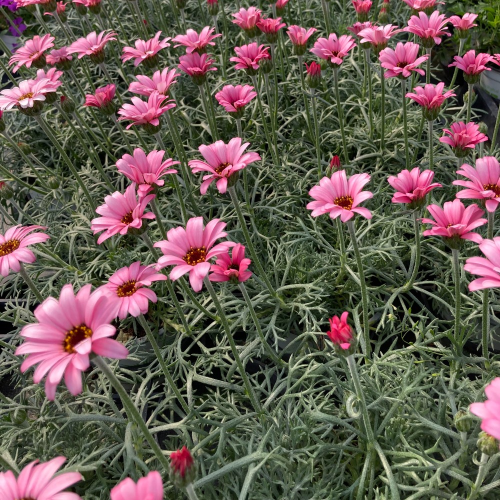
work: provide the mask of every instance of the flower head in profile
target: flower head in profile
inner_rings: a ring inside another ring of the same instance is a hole
[[[275,19],[273,18],[261,18],[256,24],[260,31],[265,35],[267,43],[273,44],[277,42],[279,30],[286,26],[286,24],[281,22],[283,18],[279,17]]]
[[[68,53],[71,54],[75,53],[78,54],[78,60],[88,55],[94,63],[100,64],[104,62],[104,51],[105,47],[108,42],[116,40],[116,33],[112,31],[108,32],[104,31],[98,34],[94,31],[89,34],[85,37],[80,38],[71,44],[68,49]]]
[[[137,82],[131,82],[128,90],[131,92],[148,97],[154,92],[166,96],[168,95],[171,85],[177,82],[176,78],[179,76],[176,69],[170,69],[166,68],[161,71],[156,71],[151,78],[144,75],[136,75]]]
[[[229,248],[226,253],[219,255],[216,260],[216,263],[211,265],[211,273],[209,277],[210,281],[219,282],[223,282],[230,281],[234,283],[245,282],[252,276],[252,272],[248,271],[247,270],[252,261],[248,258],[245,258],[245,245],[237,244],[231,249],[231,255],[229,255]]]
[[[357,34],[360,39],[360,43],[369,43],[374,50],[375,54],[378,54],[387,47],[389,41],[393,36],[401,31],[395,26],[391,24],[388,24],[384,26],[372,26],[364,29]]]
[[[15,107],[20,111],[30,116],[39,114],[43,108],[43,103],[46,99],[47,94],[56,92],[57,86],[48,79],[43,79],[38,81],[32,80],[27,80],[19,82],[19,87],[14,87],[0,91],[0,110],[9,110]]]
[[[262,45],[258,45],[255,41],[253,43],[234,48],[234,49],[238,57],[231,57],[230,61],[237,63],[234,68],[245,70],[251,75],[256,75],[262,60],[270,60],[271,56],[269,53],[269,47]]]
[[[47,34],[41,37],[36,34],[32,39],[27,41],[24,46],[17,49],[10,59],[9,61],[9,65],[15,65],[12,71],[15,73],[23,66],[30,68],[32,64],[37,68],[43,68],[46,63],[46,59],[45,52],[49,49],[54,46],[54,42],[55,38],[49,34]]]
[[[483,238],[477,233],[473,232],[473,230],[487,223],[487,219],[482,218],[484,212],[475,204],[465,207],[458,198],[452,201],[444,203],[443,209],[437,205],[430,205],[426,208],[435,219],[422,218],[422,222],[426,224],[430,224],[434,227],[423,232],[423,236],[438,236],[443,238],[449,247],[457,249],[461,247],[463,240],[470,240],[480,244]]]
[[[119,172],[138,185],[138,194],[140,198],[144,197],[157,187],[162,187],[164,184],[163,176],[177,173],[177,170],[170,167],[180,163],[169,158],[164,160],[165,151],[161,150],[160,151],[154,150],[147,154],[140,148],[135,148],[132,155],[126,154],[120,159],[116,163]]]
[[[227,145],[221,140],[209,145],[200,145],[199,150],[206,161],[196,160],[189,161],[189,166],[193,173],[204,172],[209,172],[203,178],[200,190],[201,194],[206,194],[208,188],[212,182],[216,181],[218,191],[222,194],[226,192],[228,185],[232,181],[231,177],[241,170],[245,168],[250,164],[261,159],[260,155],[254,152],[244,152],[250,143],[246,143],[242,144],[241,138],[232,138]]]
[[[135,182],[126,189],[125,193],[116,192],[105,197],[105,203],[97,208],[96,211],[101,216],[92,220],[91,225],[94,234],[104,231],[96,242],[100,244],[106,240],[117,234],[125,235],[131,230],[138,230],[142,228],[143,221],[156,218],[154,214],[150,212],[145,213],[145,208],[150,201],[156,197],[153,194],[137,199],[136,188]]]
[[[464,270],[475,275],[480,276],[480,278],[473,280],[469,285],[469,292],[491,288],[496,288],[500,287],[500,237],[496,237],[491,240],[484,239],[480,244],[479,248],[485,257],[472,257],[467,259]]]
[[[425,71],[417,67],[428,59],[428,55],[418,57],[420,46],[412,42],[407,42],[405,43],[399,42],[395,49],[387,47],[380,52],[379,57],[382,67],[386,69],[385,78],[397,77],[402,78],[408,78],[414,72],[424,76]]]
[[[206,53],[201,55],[197,52],[193,52],[188,54],[184,55],[179,58],[179,69],[188,75],[192,77],[193,81],[198,85],[201,85],[205,82],[208,71],[217,71],[216,67],[212,66],[215,61],[209,57]]]
[[[95,107],[101,110],[105,115],[111,115],[115,113],[116,109],[115,105],[113,101],[114,97],[115,97],[116,87],[114,84],[109,84],[104,87],[96,89],[95,94],[93,95],[85,95],[85,106],[90,107]]]
[[[333,220],[340,216],[342,222],[348,222],[356,213],[368,219],[372,219],[372,214],[368,209],[358,206],[364,201],[373,197],[373,193],[366,191],[362,191],[363,187],[370,181],[370,175],[365,173],[361,174],[354,174],[348,180],[344,170],[339,170],[333,173],[331,177],[323,177],[320,181],[319,186],[315,186],[309,191],[309,195],[315,200],[307,205],[307,209],[312,210],[312,216],[315,217],[328,213]]]
[[[444,2],[438,2],[435,0],[402,0],[415,12],[419,12],[424,11],[427,13],[429,13],[436,9],[436,5]]]
[[[460,158],[466,157],[470,149],[474,149],[477,144],[487,141],[488,137],[479,131],[479,127],[475,122],[470,122],[466,124],[464,122],[452,123],[449,129],[444,129],[445,136],[441,137],[438,141],[449,145],[453,150],[456,156]]]
[[[160,41],[161,31],[158,31],[154,37],[146,41],[142,40],[135,40],[135,48],[131,47],[124,47],[121,58],[123,62],[134,59],[134,66],[136,67],[140,64],[144,64],[145,67],[150,68],[155,68],[159,63],[158,54],[161,50],[170,46],[169,42],[170,36]]]
[[[347,322],[348,318],[348,311],[342,313],[341,317],[335,316],[329,319],[330,329],[327,334],[331,341],[339,348],[343,350],[348,350],[351,346],[354,339],[352,330]]]
[[[465,13],[462,17],[456,16],[451,16],[448,20],[454,27],[458,34],[459,38],[467,38],[469,33],[468,32],[471,28],[478,26],[474,22],[478,16],[477,14]]]
[[[49,400],[54,400],[57,386],[64,375],[66,385],[73,396],[82,393],[82,374],[90,365],[89,357],[91,353],[115,359],[125,359],[129,352],[122,344],[109,338],[115,334],[116,328],[110,324],[116,316],[116,308],[99,289],[91,293],[91,285],[84,285],[75,296],[71,283],[62,287],[59,300],[49,297],[35,309],[34,314],[38,322],[25,325],[20,334],[26,341],[16,349],[15,355],[29,354],[20,367],[22,373],[38,363],[33,379],[38,384],[46,375],[45,386],[46,395]]]
[[[309,39],[317,30],[316,28],[308,28],[310,29],[303,28],[297,25],[292,25],[288,27],[287,33],[291,42],[292,42],[294,49],[294,53],[297,55],[303,55],[306,50],[306,46]]]
[[[372,0],[351,0],[354,8],[357,14],[358,20],[360,22],[364,22],[368,20],[368,14],[372,6]]]
[[[56,7],[55,12],[56,10],[56,14],[63,23],[67,22],[66,6],[69,4],[62,2],[64,1],[58,1]],[[52,16],[56,15],[52,12],[45,12],[44,15]]]
[[[164,497],[162,479],[160,473],[156,471],[151,471],[146,476],[139,479],[136,484],[130,477],[125,479],[111,489],[110,494],[111,500],[163,500]]]
[[[330,163],[329,167],[331,172],[338,170],[341,168],[341,163],[340,158],[338,155],[334,155],[331,160]]]
[[[349,35],[343,35],[339,37],[334,33],[329,35],[328,39],[320,38],[315,42],[314,47],[309,51],[312,53],[322,59],[326,60],[334,67],[342,64],[344,58],[356,45],[353,38]]]
[[[62,47],[59,49],[55,49],[50,52],[46,57],[46,62],[48,65],[55,66],[61,70],[68,70],[71,66],[71,62],[73,57],[68,52],[68,47]]]
[[[451,91],[447,91],[443,93],[444,87],[445,86],[444,82],[441,82],[436,85],[428,84],[414,88],[415,93],[407,93],[406,96],[414,101],[421,106],[425,118],[430,121],[437,119],[442,105],[445,99],[456,95]]]
[[[176,47],[182,46],[186,47],[186,53],[189,54],[193,52],[197,52],[200,54],[206,53],[207,46],[214,46],[215,42],[213,40],[223,35],[219,34],[213,34],[216,29],[205,26],[199,34],[194,29],[188,29],[185,35],[178,35],[172,40],[178,44],[174,46]]]
[[[404,28],[403,30],[417,35],[421,40],[422,44],[425,48],[432,48],[435,44],[439,45],[441,42],[441,37],[451,35],[448,31],[447,25],[448,21],[445,15],[436,10],[429,16],[424,12],[419,12],[418,15],[412,16],[408,22],[408,27]]]
[[[231,85],[225,85],[223,89],[216,94],[215,97],[221,106],[229,113],[233,115],[237,118],[242,118],[246,104],[247,106],[257,95],[253,87],[249,85],[239,85],[235,86]]]
[[[154,246],[160,248],[164,255],[158,259],[157,271],[171,265],[175,266],[170,273],[169,277],[173,282],[188,272],[191,286],[196,293],[202,289],[204,279],[208,274],[211,268],[210,259],[226,253],[227,249],[235,245],[231,242],[223,242],[215,245],[216,240],[226,237],[227,233],[223,231],[226,225],[218,219],[210,220],[204,228],[203,217],[196,217],[188,220],[186,227],[178,227],[171,229],[167,232],[167,239],[154,244]]]
[[[52,94],[62,85],[62,81],[60,79],[64,72],[60,71],[59,72],[56,68],[52,68],[47,71],[43,69],[39,69],[34,80],[35,82],[39,82],[44,80],[48,80],[54,89],[50,94]]]
[[[236,13],[231,15],[235,18],[232,22],[237,25],[245,31],[250,38],[255,37],[259,32],[257,27],[257,23],[261,17],[261,10],[254,7],[249,7],[248,9],[242,8]]]
[[[485,402],[481,403],[474,403],[470,405],[470,412],[481,418],[481,429],[491,436],[497,439],[500,439],[500,378],[496,377],[490,384],[486,386],[485,391],[487,398]]]
[[[313,89],[317,88],[321,82],[321,66],[317,62],[313,61],[309,65],[305,62],[307,76],[306,77],[306,81],[308,86]]]
[[[483,53],[478,53],[476,56],[475,50],[470,50],[462,56],[454,56],[454,62],[449,65],[450,67],[455,66],[464,72],[464,78],[468,84],[473,84],[479,82],[480,74],[484,71],[488,71],[492,70],[485,65],[491,62],[495,62],[495,58],[489,54]]]
[[[392,199],[392,203],[398,203],[407,204],[410,209],[420,208],[425,203],[426,195],[434,189],[442,187],[440,183],[432,183],[434,176],[434,172],[430,170],[426,170],[420,173],[420,168],[416,167],[410,171],[408,170],[403,170],[396,176],[390,176],[387,181],[396,191]]]
[[[370,28],[374,26],[370,21],[360,22],[358,21],[351,26],[346,28],[348,30],[356,36],[358,36],[359,33],[365,29],[366,29]]]
[[[3,500],[17,500],[21,499],[40,500],[81,500],[81,497],[75,493],[63,492],[64,489],[84,479],[78,472],[68,472],[54,476],[67,459],[63,455],[44,463],[40,463],[36,460],[26,465],[17,478],[15,476],[12,471],[0,472],[0,497]]]
[[[185,446],[181,449],[170,454],[170,477],[173,483],[178,487],[184,487],[194,481],[196,474],[194,461],[192,456],[188,449]]]

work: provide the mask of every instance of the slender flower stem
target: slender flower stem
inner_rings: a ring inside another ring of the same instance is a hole
[[[380,143],[382,153],[385,148],[385,72],[384,67],[380,66],[381,90],[381,138]]]
[[[189,500],[199,500],[197,494],[196,494],[192,483],[190,483],[190,484],[186,486],[186,493],[188,497]]]
[[[157,224],[160,231],[160,233],[163,239],[166,239],[166,232],[165,227],[162,220],[162,216],[159,210],[158,205],[156,202],[156,198],[153,198],[150,202],[151,207],[155,215]]]
[[[453,268],[455,284],[455,322],[454,329],[455,339],[460,347],[461,350],[461,320],[460,316],[461,308],[460,280],[460,269],[459,254],[459,250],[455,249],[452,249]]]
[[[320,180],[323,176],[321,161],[320,135],[320,129],[318,117],[317,112],[316,93],[315,89],[311,89],[312,94],[312,98],[313,118],[315,130],[314,133],[316,152],[317,161],[318,169],[318,179]]]
[[[479,493],[479,489],[480,489],[483,483],[486,472],[486,466],[490,457],[486,453],[481,453],[480,463],[476,479],[470,495],[467,500],[474,500],[478,497]]]
[[[450,84],[450,89],[452,89],[453,88],[456,81],[456,79],[458,75],[458,66],[455,66],[455,68],[451,83]],[[461,56],[463,55],[463,51],[465,42],[465,39],[461,38],[459,42],[459,50],[458,55]]]
[[[472,104],[473,98],[473,84],[468,84],[468,91],[467,110],[467,123],[469,123],[471,119]]]
[[[219,315],[226,335],[230,344],[231,349],[241,375],[246,388],[247,395],[248,395],[256,412],[261,413],[261,406],[257,399],[252,386],[251,385],[240,357],[228,322],[223,309],[219,301],[216,293],[208,277],[205,276],[204,283],[210,295]]]
[[[271,124],[271,134],[273,142],[273,147],[276,152],[277,150],[277,137],[276,128],[275,113],[274,111],[275,107],[275,103],[277,100],[277,90],[272,98],[271,93],[269,82],[269,75],[265,73],[264,79],[268,104],[269,113]],[[274,82],[277,82],[277,79],[274,79]],[[274,66],[274,60],[273,63]]]
[[[368,82],[369,104],[369,109],[368,114],[369,112],[370,136],[372,140],[374,131],[373,118],[373,105],[372,101],[373,97],[372,84],[372,79],[370,59],[370,48],[364,50],[364,56],[365,72],[367,75]]]
[[[404,287],[404,291],[407,291],[411,289],[417,277],[419,270],[420,266],[421,254],[421,241],[420,230],[419,215],[420,215],[418,210],[414,210],[412,215],[413,215],[414,228],[415,240],[415,257],[414,264],[411,275],[409,280]]]
[[[363,267],[362,260],[356,236],[354,223],[352,220],[347,222],[357,263],[362,299],[363,315],[363,322],[365,346],[365,357],[369,359],[371,354],[370,336],[368,314],[368,301],[367,290]]]
[[[500,125],[500,108],[497,114],[497,115],[497,116],[495,125],[493,135],[491,139],[490,152],[491,155],[494,149],[495,149]]]
[[[336,97],[338,113],[343,146],[344,152],[344,159],[346,166],[349,162],[349,158],[347,149],[347,145],[344,127],[344,120],[342,104],[341,105],[340,98],[339,81],[338,72],[339,68],[334,66],[333,70],[334,74],[335,88]]]
[[[343,225],[339,217],[336,220],[336,224],[340,247],[340,254],[341,265],[339,273],[337,279],[337,283],[340,283],[343,278],[345,270],[346,260],[347,256],[345,246],[344,234],[344,230]]]
[[[434,154],[433,148],[434,150],[433,141],[433,121],[429,119],[428,124],[429,138],[429,169],[433,171],[434,163],[434,157],[433,152]]]
[[[243,185],[246,205],[249,212],[251,211],[250,199],[249,195],[248,184],[248,174],[246,169],[243,169]],[[244,142],[243,133],[241,122],[241,118],[237,118],[236,121],[238,137]]]
[[[118,394],[126,411],[128,418],[136,424],[139,428],[143,437],[148,443],[150,447],[165,470],[169,470],[170,466],[169,461],[165,456],[150,432],[147,426],[132,400],[123,386],[105,361],[101,358],[97,356],[93,360],[94,364],[101,370],[108,379]]]
[[[41,304],[44,300],[41,294],[27,273],[22,262],[20,262],[20,268],[19,272],[22,277],[39,302]]]
[[[330,26],[329,6],[326,0],[321,0],[321,4],[325,20],[325,24],[327,36],[331,33]]]
[[[404,133],[405,153],[406,169],[409,169],[410,165],[409,150],[408,139],[407,116],[407,100],[406,96],[407,84],[406,79],[401,79],[402,93],[402,99],[403,119]]]
[[[482,355],[485,360],[485,367],[488,368],[490,367],[489,356],[489,329],[490,325],[489,314],[489,289],[483,289],[482,306]],[[487,211],[488,224],[487,229],[487,239],[492,239],[494,232],[494,216],[495,212],[491,212]]]
[[[202,105],[209,127],[212,138],[215,142],[217,139],[217,135],[216,126],[212,123],[212,119],[210,111],[207,102],[207,97],[205,89],[205,85],[199,85],[200,94],[201,98]]]
[[[217,120],[214,106],[213,101],[213,97],[211,93],[210,88],[208,84],[208,80],[207,79],[204,83],[208,105],[209,110],[212,117],[212,121],[214,128],[215,140],[219,139],[217,124]]]
[[[426,79],[426,84],[430,84],[431,76],[431,60],[432,48],[426,48],[426,53],[428,56],[427,60]]]

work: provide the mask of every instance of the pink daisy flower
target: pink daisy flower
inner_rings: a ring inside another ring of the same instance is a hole
[[[47,89],[47,92],[45,94],[45,103],[50,104],[54,103],[57,99],[57,94],[56,90],[61,86],[63,82],[60,79],[63,73],[62,71],[59,71],[55,68],[51,68],[46,72],[42,69],[37,70],[37,75],[34,81],[39,82],[43,81],[45,85],[45,82],[48,86],[52,86],[52,89]]]
[[[40,114],[47,94],[57,91],[57,87],[51,81],[47,79],[37,81],[33,80],[27,80],[20,82],[19,87],[15,87],[0,91],[0,110],[9,110],[15,107],[24,113],[30,116]]]
[[[249,38],[255,37],[259,32],[257,27],[257,23],[261,17],[261,10],[254,7],[249,7],[248,9],[242,8],[236,13],[231,15],[235,18],[232,22],[237,25],[244,30]]]
[[[142,75],[136,75],[137,82],[131,82],[128,90],[131,92],[148,97],[154,92],[156,92],[167,97],[171,85],[177,82],[176,78],[179,75],[175,69],[171,69],[165,68],[164,70],[155,72],[152,78]]]
[[[477,14],[465,13],[462,17],[456,16],[451,16],[448,21],[452,24],[457,31],[459,38],[465,38],[468,36],[468,32],[471,28],[478,26],[474,22],[478,16]]]
[[[485,65],[491,62],[495,62],[495,58],[489,54],[483,53],[478,53],[476,56],[475,50],[469,50],[463,57],[459,56],[454,56],[454,62],[449,65],[449,67],[456,66],[464,72],[464,78],[468,84],[476,84],[480,77],[480,74],[484,71],[488,71],[492,70]]]
[[[56,39],[48,33],[42,37],[35,35],[32,39],[27,41],[24,46],[19,48],[12,56],[9,61],[9,65],[16,64],[12,71],[15,73],[23,66],[30,68],[32,64],[37,68],[43,68],[46,64],[45,52],[49,49],[54,46],[53,41]]]
[[[432,48],[435,44],[439,45],[441,42],[441,37],[451,35],[448,31],[447,25],[448,21],[445,15],[436,10],[429,16],[423,12],[419,12],[418,15],[412,16],[408,22],[408,26],[402,30],[404,31],[412,33],[420,37],[422,45],[426,48]]]
[[[284,11],[287,4],[288,4],[289,0],[277,0],[275,4],[276,6],[276,11],[278,15],[282,15]]]
[[[500,378],[496,377],[485,389],[485,392],[488,399],[482,403],[474,403],[470,405],[470,412],[481,418],[481,429],[491,436],[497,439],[500,439]]]
[[[61,467],[66,460],[62,455],[44,463],[40,463],[36,460],[30,463],[22,470],[17,479],[14,475],[12,471],[0,472],[0,497],[3,500],[17,500],[21,499],[40,500],[81,500],[81,497],[75,493],[63,492],[64,489],[84,479],[78,472],[69,472],[55,476],[54,475]]]
[[[343,35],[338,38],[336,34],[334,33],[329,35],[328,39],[320,38],[315,42],[313,49],[310,49],[310,52],[322,59],[326,60],[333,66],[338,66],[343,63],[343,58],[346,57],[350,50],[352,50],[356,45],[353,38],[349,35]]]
[[[113,84],[109,84],[104,87],[96,89],[95,95],[85,95],[85,106],[90,107],[95,107],[101,110],[105,115],[111,115],[115,113],[116,109],[115,104],[112,102],[115,96],[116,86]]]
[[[459,180],[453,181],[453,185],[465,187],[466,189],[459,191],[456,196],[460,199],[475,199],[484,200],[487,212],[494,212],[500,203],[500,165],[497,159],[492,156],[485,156],[476,160],[475,168],[467,164],[463,164],[457,173],[467,178],[467,181]]]
[[[33,5],[40,5],[45,12],[53,11],[56,10],[57,5],[56,0],[16,0],[17,8],[26,7]]]
[[[194,29],[188,29],[185,35],[178,35],[172,40],[178,44],[173,47],[185,46],[187,55],[195,51],[201,54],[205,53],[208,45],[215,46],[215,42],[211,41],[223,35],[219,34],[212,35],[216,28],[211,28],[207,26],[202,29],[199,35]]]
[[[95,31],[89,34],[85,37],[80,38],[71,44],[68,49],[68,53],[71,54],[75,53],[78,54],[78,60],[88,55],[94,63],[99,64],[104,63],[104,49],[107,43],[116,39],[116,34],[113,30],[107,33],[104,31],[97,35]]]
[[[381,50],[385,49],[387,46],[389,41],[393,36],[401,31],[395,26],[391,24],[383,26],[374,26],[368,27],[359,32],[358,35],[361,43],[369,43],[374,50],[375,54],[379,54]]]
[[[356,213],[368,219],[372,218],[371,212],[367,209],[363,207],[359,207],[359,204],[373,197],[373,193],[361,190],[370,180],[370,175],[366,174],[354,174],[348,180],[344,170],[340,170],[333,173],[331,177],[323,177],[320,181],[319,186],[315,186],[309,191],[309,195],[315,200],[307,205],[307,209],[312,210],[312,216],[315,217],[329,213],[330,217],[334,219],[340,216],[342,222],[348,222]]]
[[[464,266],[464,270],[475,275],[480,276],[480,278],[473,280],[469,285],[469,291],[473,292],[475,291],[500,287],[500,237],[496,237],[491,240],[485,239],[480,243],[479,248],[485,257],[474,257],[468,258]]]
[[[235,47],[234,49],[238,57],[231,57],[229,61],[236,62],[235,69],[241,69],[246,70],[248,74],[255,75],[259,69],[260,61],[268,59],[270,60],[269,48],[262,45],[259,46],[256,42],[239,47]]]
[[[347,311],[342,313],[341,317],[335,316],[329,319],[330,329],[327,334],[331,341],[342,350],[348,350],[351,346],[354,339],[353,333],[351,328],[347,322],[349,313]]]
[[[257,95],[252,86],[248,85],[239,85],[235,86],[229,85],[225,85],[223,89],[216,94],[215,97],[219,103],[228,113],[232,114],[237,118],[241,118],[244,112],[245,106],[249,104]]]
[[[132,156],[126,153],[116,164],[119,172],[138,185],[138,194],[141,199],[156,188],[156,186],[161,187],[164,185],[164,181],[161,177],[171,174],[176,174],[177,170],[171,168],[172,166],[181,163],[177,161],[174,161],[170,158],[163,160],[165,151],[152,150],[147,156],[141,148],[135,148]]]
[[[167,233],[167,239],[154,244],[154,246],[160,248],[164,255],[158,259],[157,271],[171,265],[175,266],[170,273],[169,277],[173,282],[188,272],[191,286],[196,293],[202,289],[204,279],[208,274],[211,268],[210,259],[226,253],[228,248],[235,245],[231,242],[223,242],[214,246],[215,241],[228,235],[223,230],[227,224],[213,218],[204,228],[203,217],[196,217],[188,220],[186,228],[180,227],[170,229]]]
[[[68,47],[62,47],[59,49],[55,49],[50,52],[46,57],[46,62],[48,65],[55,66],[59,69],[64,70],[68,70],[71,66],[72,56],[68,52]]]
[[[266,39],[267,43],[273,44],[277,42],[279,30],[286,26],[286,24],[281,22],[282,18],[278,17],[277,19],[269,18],[262,18],[258,21],[256,25],[260,30],[260,31],[266,35]]]
[[[97,241],[100,244],[116,234],[126,235],[130,230],[136,229],[137,230],[142,228],[143,220],[150,220],[155,218],[154,214],[150,212],[145,213],[145,208],[150,201],[156,197],[153,194],[137,199],[136,188],[135,182],[126,189],[125,193],[116,192],[105,197],[105,203],[96,209],[96,212],[102,216],[91,221],[91,228],[94,234],[104,231]]]
[[[163,486],[161,476],[158,471],[150,471],[148,475],[139,479],[136,484],[131,478],[127,478],[114,487],[110,492],[111,500],[163,500]]]
[[[466,124],[463,122],[458,122],[450,125],[451,130],[447,129],[443,129],[444,133],[449,135],[449,138],[445,135],[438,140],[442,143],[448,144],[453,150],[455,155],[459,158],[466,157],[470,149],[474,149],[477,144],[487,141],[488,137],[479,131],[479,127],[475,122],[470,122]]]
[[[121,59],[124,62],[134,58],[134,65],[136,68],[139,64],[143,63],[146,68],[155,68],[158,64],[159,60],[158,55],[159,51],[170,46],[168,42],[171,37],[164,38],[161,42],[158,38],[162,35],[160,30],[153,38],[146,41],[140,40],[135,40],[135,48],[127,46],[123,48]]]
[[[178,68],[185,73],[192,77],[193,81],[198,85],[202,85],[206,79],[206,75],[208,71],[215,71],[218,69],[212,66],[215,61],[209,57],[206,53],[201,55],[196,52],[192,52],[192,53],[184,55],[179,58],[179,63]]]
[[[437,119],[442,105],[445,99],[456,95],[451,91],[443,92],[445,84],[441,82],[436,85],[430,84],[414,88],[415,93],[407,93],[406,96],[414,101],[422,107],[422,110],[426,119],[431,121]]]
[[[351,26],[346,28],[348,30],[356,36],[358,36],[358,35],[362,30],[370,28],[374,26],[370,21],[362,22],[358,21]]]
[[[294,49],[294,53],[297,55],[303,55],[306,50],[307,41],[317,30],[316,28],[312,28],[306,29],[301,27],[297,25],[292,25],[288,27],[287,33],[291,42],[292,42]]]
[[[435,0],[403,0],[412,10],[416,12],[425,11],[428,13],[436,8],[436,4],[441,4],[444,2],[438,2]]]
[[[400,42],[397,45],[395,50],[388,47],[381,51],[379,55],[379,59],[383,68],[388,69],[385,73],[385,78],[397,77],[402,78],[408,78],[412,72],[416,72],[421,75],[425,75],[424,70],[416,67],[428,59],[428,55],[418,57],[420,46],[412,42],[408,42],[404,43]]]
[[[403,170],[396,176],[390,176],[387,181],[396,191],[392,199],[392,203],[397,203],[408,204],[409,209],[419,208],[425,203],[426,195],[434,189],[443,186],[438,183],[432,183],[434,176],[434,172],[430,170],[426,170],[420,173],[420,168],[416,167],[410,171],[408,170]]]
[[[188,163],[193,173],[204,172],[209,172],[209,174],[204,176],[200,190],[201,194],[206,194],[208,188],[212,182],[216,181],[218,191],[223,195],[226,191],[228,186],[229,178],[237,172],[245,168],[250,164],[261,159],[260,155],[254,152],[243,153],[250,143],[246,143],[242,144],[242,139],[237,137],[232,139],[227,145],[222,141],[218,141],[211,145],[200,145],[199,150],[206,161],[196,160],[192,160]]]
[[[248,271],[247,270],[252,261],[248,258],[245,258],[245,246],[237,243],[232,249],[232,256],[229,255],[229,249],[224,253],[218,256],[215,264],[212,264],[211,269],[211,273],[209,277],[210,281],[217,282],[223,282],[230,281],[233,283],[245,282],[252,276],[252,272]]]
[[[352,4],[357,14],[358,22],[364,22],[368,20],[368,15],[370,10],[372,6],[372,0],[352,0]]]
[[[459,248],[463,242],[461,240],[470,240],[480,244],[483,238],[477,233],[471,232],[475,229],[487,223],[487,219],[481,218],[484,213],[476,204],[471,205],[466,208],[458,198],[454,200],[444,203],[443,208],[434,204],[427,207],[434,219],[423,218],[421,223],[432,224],[432,228],[423,232],[423,236],[438,236],[443,238],[450,248]]]

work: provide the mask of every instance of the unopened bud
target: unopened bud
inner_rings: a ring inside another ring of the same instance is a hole
[[[456,428],[459,432],[469,432],[473,425],[473,421],[472,417],[468,411],[464,410],[459,410],[455,415],[454,420],[454,424]]]
[[[54,176],[50,176],[47,182],[47,183],[50,189],[51,189],[55,190],[59,188],[60,184],[60,182],[58,178]]]
[[[478,128],[481,133],[487,135],[488,133],[488,127],[485,122],[481,122],[478,124]]]
[[[29,144],[21,142],[18,142],[17,145],[22,152],[26,155],[28,155],[32,153],[32,150]]]
[[[196,468],[193,457],[188,449],[184,446],[181,450],[171,453],[170,458],[170,469],[169,473],[172,483],[179,488],[184,488],[193,482],[196,477]]]
[[[334,155],[331,160],[330,163],[330,169],[331,171],[335,171],[341,168],[341,164],[340,159],[338,155]]]
[[[73,113],[75,109],[75,105],[73,101],[69,99],[65,96],[61,96],[60,100],[60,104],[63,111],[68,114],[72,114]]]
[[[479,437],[477,442],[477,446],[480,452],[485,454],[489,456],[496,454],[499,450],[499,442],[492,436],[483,431],[479,433]]]
[[[0,182],[0,199],[4,199],[6,200],[10,199],[14,195],[14,191],[10,185],[5,182]]]

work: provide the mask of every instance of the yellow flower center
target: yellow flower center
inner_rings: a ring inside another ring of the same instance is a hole
[[[347,210],[351,210],[353,202],[354,201],[352,197],[348,196],[341,196],[343,197],[339,197],[334,200],[334,204],[341,207],[342,208]]]
[[[132,295],[137,291],[136,285],[136,281],[134,280],[130,280],[119,286],[116,293],[117,293],[118,297],[122,298],[131,296]]]
[[[22,101],[23,100],[28,99],[33,97],[34,93],[30,92],[24,94],[18,98],[18,102]]]
[[[19,248],[20,244],[20,240],[10,240],[2,244],[0,244],[0,257],[10,254]]]
[[[63,347],[66,352],[71,354],[75,353],[74,347],[79,343],[84,340],[92,336],[92,330],[83,324],[75,327],[66,333],[66,336],[63,342]]]
[[[201,248],[195,248],[191,247],[189,251],[188,251],[183,259],[188,265],[194,266],[200,263],[205,262],[207,253],[206,249],[203,245]]]
[[[134,219],[132,215],[132,211],[130,211],[130,212],[123,216],[121,220],[122,223],[127,225],[132,223]]]
[[[490,190],[494,192],[496,197],[500,196],[500,186],[499,186],[495,184],[487,184],[483,186],[483,188],[485,191]]]
[[[222,164],[216,168],[215,167],[215,172],[220,175],[224,170],[226,168],[231,164],[229,163],[224,163]]]

